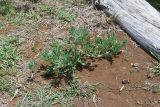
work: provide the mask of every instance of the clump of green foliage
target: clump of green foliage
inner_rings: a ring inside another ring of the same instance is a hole
[[[57,8],[55,11],[55,15],[58,19],[68,23],[74,22],[76,18],[76,16],[72,11],[62,8]]]
[[[6,15],[14,12],[15,10],[15,9],[12,4],[10,0],[0,0],[0,15]]]
[[[59,42],[55,42],[57,43],[54,43],[52,49],[50,50],[46,50],[41,54],[43,55],[41,55],[43,59],[49,61],[52,65],[53,66],[49,67],[48,66],[47,73],[53,73],[54,70],[54,74],[58,76],[65,76],[67,78],[73,78],[74,72],[75,68],[76,70],[76,65],[80,63],[82,63],[82,55],[77,49],[69,47],[69,48],[63,45]]]
[[[17,66],[16,65],[20,58],[18,54],[17,44],[18,46],[19,44],[19,40],[18,36],[8,36],[10,37],[5,37],[0,39],[0,70],[8,70],[13,68]]]
[[[119,54],[120,50],[125,44],[127,42],[123,41],[118,41],[115,36],[114,34],[105,39],[103,39],[99,37],[92,39],[91,38],[87,29],[83,28],[75,29],[76,28],[71,28],[69,31],[70,34],[69,37],[65,38],[64,42],[56,42],[53,44],[51,49],[47,50],[44,51],[41,55],[42,59],[43,59],[51,63],[52,66],[50,66],[47,68],[45,73],[53,74],[57,76],[62,76],[68,79],[71,79],[71,81],[74,77],[74,73],[78,65],[82,66],[86,65],[85,62],[85,56],[95,58],[104,58],[111,59],[118,54]]]
[[[116,38],[115,34],[110,35],[108,38],[103,39],[99,37],[94,38],[96,39],[91,39],[89,35],[89,33],[85,28],[81,28],[78,30],[74,29],[76,28],[71,28],[69,32],[70,32],[70,38],[73,43],[76,47],[79,47],[79,49],[82,53],[91,57],[102,57],[104,58],[111,59],[115,56],[119,54],[120,50],[126,43],[126,41],[118,41]]]

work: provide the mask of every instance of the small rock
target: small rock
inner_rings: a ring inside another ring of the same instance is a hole
[[[123,67],[121,68],[125,70],[126,68],[127,67]]]
[[[138,63],[131,63],[131,66],[135,68],[137,68],[141,65]]]
[[[129,80],[125,79],[123,81],[122,79],[122,84],[129,84]]]

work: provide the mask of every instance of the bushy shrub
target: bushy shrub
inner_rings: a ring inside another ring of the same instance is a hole
[[[70,35],[66,39],[65,37],[64,42],[56,42],[53,44],[51,49],[47,50],[44,51],[41,55],[43,59],[49,62],[50,62],[51,66],[47,67],[45,74],[46,73],[53,74],[57,76],[65,76],[65,78],[73,79],[74,77],[74,71],[75,71],[77,66],[82,66],[86,65],[85,62],[85,56],[95,58],[106,58],[110,60],[111,59],[115,56],[119,54],[120,50],[125,44],[127,42],[123,41],[119,41],[117,40],[115,35],[113,34],[107,38],[105,39],[103,39],[99,37],[97,37],[92,40],[87,29],[83,28],[75,29],[77,28],[71,28],[69,31]]]

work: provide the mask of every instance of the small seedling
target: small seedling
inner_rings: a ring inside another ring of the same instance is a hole
[[[35,60],[31,60],[30,62],[29,60],[28,67],[29,69],[34,72],[36,68],[37,62]]]
[[[58,19],[68,23],[74,22],[76,18],[76,15],[71,11],[63,8],[59,8],[55,10],[55,15]]]

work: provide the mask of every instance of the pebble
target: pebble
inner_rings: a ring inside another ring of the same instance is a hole
[[[128,79],[124,79],[123,81],[122,79],[122,84],[129,84],[129,80]]]
[[[131,65],[133,68],[137,68],[141,65],[138,63],[131,63]]]

